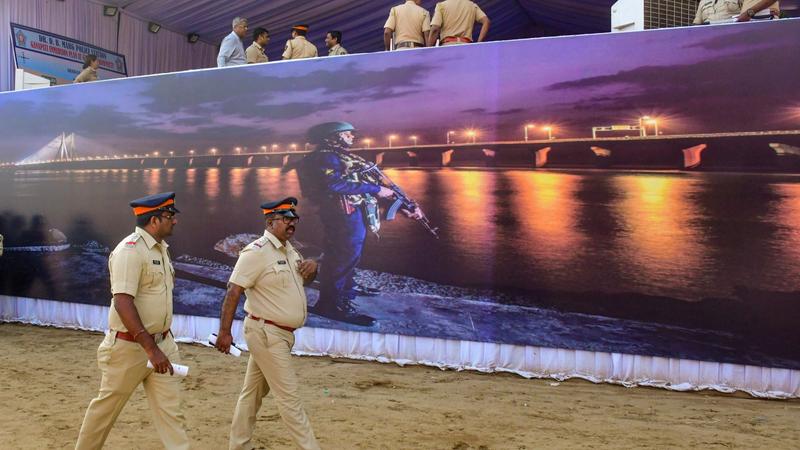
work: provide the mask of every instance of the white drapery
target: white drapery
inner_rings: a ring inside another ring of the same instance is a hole
[[[215,66],[216,47],[203,42],[188,43],[186,36],[163,28],[156,34],[147,31],[147,21],[123,10],[115,17],[104,16],[102,3],[90,0],[0,0],[0,91],[13,90],[15,64],[9,23],[16,23],[79,40],[83,42],[125,55],[130,76],[176,71]]]
[[[293,353],[303,355],[322,355],[408,364],[421,364],[450,369],[489,372],[512,372],[528,378],[552,378],[560,380],[576,377],[595,382],[604,382],[632,386],[650,386],[682,391],[709,389],[725,392],[743,391],[757,397],[770,398],[800,398],[800,371],[743,365],[624,354],[464,341],[315,328],[302,328],[296,332],[296,341]],[[108,307],[46,300],[0,296],[0,321],[16,322],[100,331],[104,330],[107,324]],[[205,342],[209,334],[218,330],[218,320],[214,318],[176,315],[173,320],[172,331],[178,340],[184,342]],[[246,348],[241,332],[241,321],[235,321],[233,329],[235,341]]]

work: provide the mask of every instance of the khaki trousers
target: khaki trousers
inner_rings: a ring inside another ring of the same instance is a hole
[[[254,448],[252,437],[258,412],[262,404],[262,400],[271,390],[274,394],[280,416],[287,427],[295,444],[302,449],[320,449],[308,419],[297,393],[297,379],[290,362],[290,351],[294,343],[294,335],[289,331],[246,317],[244,324],[244,335],[250,354],[242,390],[235,409],[231,430],[229,448],[233,450],[249,450]]]
[[[114,331],[109,331],[98,349],[98,363],[102,376],[99,394],[89,405],[81,428],[75,450],[102,448],[112,427],[132,393],[141,382],[143,385],[157,431],[165,447],[170,450],[190,448],[184,424],[185,420],[181,411],[179,393],[180,377],[167,374],[158,374],[145,366],[148,360],[144,350],[138,343],[117,339]],[[172,363],[179,363],[178,348],[171,333],[157,345]]]

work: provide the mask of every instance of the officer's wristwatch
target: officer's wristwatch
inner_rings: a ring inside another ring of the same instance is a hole
[[[747,16],[751,18],[755,17],[756,11],[752,9],[748,9],[746,12]]]

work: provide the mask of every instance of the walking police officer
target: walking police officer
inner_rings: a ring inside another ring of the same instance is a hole
[[[109,315],[109,329],[97,352],[102,375],[99,394],[88,406],[75,449],[98,449],[102,447],[112,427],[133,391],[141,383],[144,388],[158,433],[166,449],[189,449],[189,443],[180,406],[178,377],[173,376],[172,363],[180,362],[178,348],[170,331],[173,309],[174,271],[164,238],[171,236],[176,222],[175,193],[170,192],[141,198],[130,203],[136,217],[136,230],[119,243],[109,257],[112,300]],[[152,363],[153,369],[146,367],[148,360]]]
[[[253,449],[252,438],[258,412],[264,398],[271,390],[274,394],[279,412],[297,446],[303,449],[318,449],[319,447],[307,416],[299,400],[296,376],[290,364],[290,351],[294,344],[294,330],[304,325],[307,315],[307,301],[303,286],[314,280],[318,266],[314,260],[304,260],[289,240],[294,234],[299,218],[295,209],[297,199],[290,197],[283,200],[261,205],[266,222],[266,229],[263,236],[243,249],[231,275],[222,309],[216,348],[228,354],[232,341],[231,326],[241,295],[246,295],[244,327],[244,335],[250,354],[242,390],[237,403],[231,428],[229,446],[230,450]]]

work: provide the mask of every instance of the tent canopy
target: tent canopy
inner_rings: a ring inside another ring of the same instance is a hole
[[[248,18],[251,33],[257,25],[269,29],[272,39],[268,47],[269,59],[279,59],[285,40],[289,38],[291,26],[300,23],[310,24],[309,39],[321,49],[326,31],[335,29],[343,32],[343,44],[351,53],[379,51],[383,49],[383,25],[392,6],[402,4],[402,0],[311,0],[307,1],[277,0],[273,1],[239,0],[226,1],[223,6],[216,0],[106,0],[102,3],[115,5],[138,17],[156,22],[173,31],[184,33],[198,33],[203,41],[217,45],[230,31],[232,19],[237,16]],[[492,21],[489,40],[501,40],[541,36],[605,32],[610,30],[610,9],[615,0],[476,0],[480,7],[485,11]],[[432,12],[438,0],[424,0],[421,5]],[[249,35],[244,41],[251,40]]]

